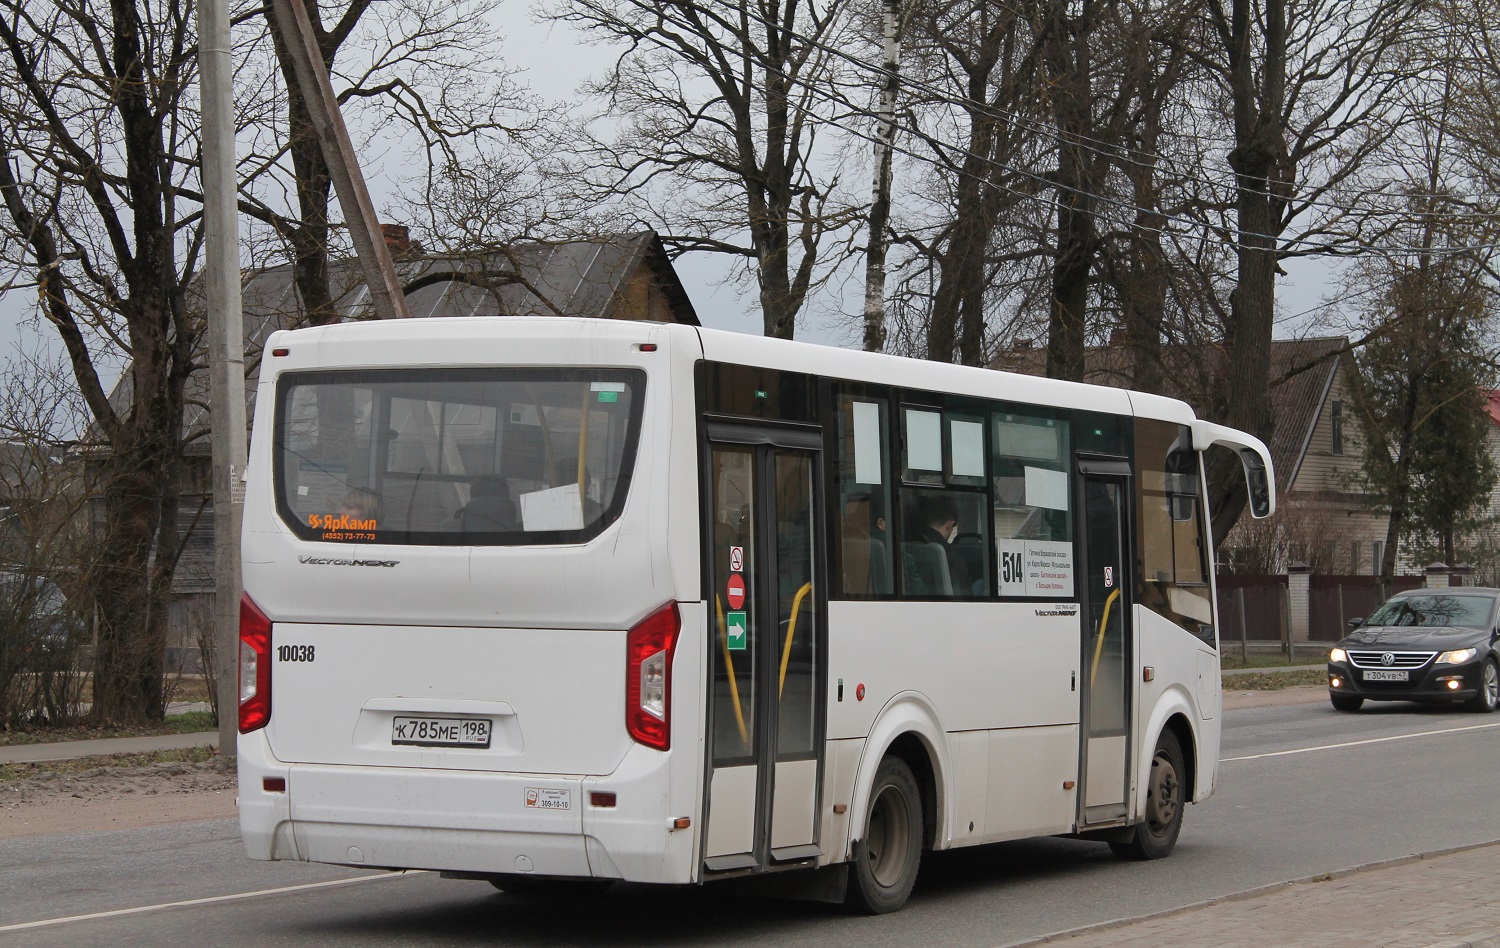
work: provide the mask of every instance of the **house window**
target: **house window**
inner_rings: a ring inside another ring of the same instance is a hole
[[[1372,554],[1373,562],[1372,573],[1377,575],[1382,572],[1384,559],[1385,547],[1384,541],[1372,541]]]
[[[1349,573],[1352,575],[1359,575],[1361,563],[1360,556],[1360,542],[1357,540],[1353,540],[1350,546],[1350,566]]]
[[[1341,400],[1334,400],[1331,405],[1331,454],[1340,455],[1344,454],[1343,439],[1343,405]]]

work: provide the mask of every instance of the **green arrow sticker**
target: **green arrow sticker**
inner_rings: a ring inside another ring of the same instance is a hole
[[[743,611],[733,611],[728,613],[726,617],[727,629],[727,649],[733,651],[744,651],[747,646],[747,613]]]

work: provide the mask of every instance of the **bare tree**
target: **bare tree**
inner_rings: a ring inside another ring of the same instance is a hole
[[[380,5],[376,19],[371,0],[322,3],[305,2],[315,42],[333,79],[339,101],[368,141],[383,150],[393,146],[417,158],[412,174],[419,195],[432,192],[443,178],[490,160],[484,149],[493,140],[532,130],[538,118],[532,101],[514,82],[514,71],[500,67],[499,36],[488,26],[499,0],[404,0]],[[250,157],[240,162],[245,171],[241,209],[272,232],[291,261],[301,307],[300,322],[318,326],[340,318],[335,303],[348,288],[330,284],[330,260],[347,249],[341,225],[332,215],[332,179],[282,38],[271,18],[258,7],[245,11],[244,20],[264,30],[247,37],[242,46],[242,121],[253,145]],[[420,198],[406,202],[414,213],[425,205]]]
[[[85,680],[82,661],[88,649],[90,571],[93,565],[87,515],[90,492],[86,469],[67,460],[72,438],[87,425],[87,415],[64,362],[38,353],[19,351],[0,374],[0,726],[66,722],[80,714]]]
[[[1402,0],[1363,0],[1353,4],[1331,0],[1210,0],[1204,9],[1215,45],[1201,54],[1201,63],[1214,71],[1231,107],[1232,133],[1227,162],[1234,175],[1234,242],[1238,270],[1223,334],[1227,371],[1223,407],[1214,412],[1228,424],[1269,440],[1274,424],[1269,399],[1270,346],[1275,316],[1275,281],[1282,258],[1351,248],[1361,242],[1359,203],[1349,192],[1357,174],[1393,128],[1391,98],[1404,73],[1392,54],[1416,8]],[[1244,509],[1245,489],[1236,458],[1218,452],[1209,472],[1213,535],[1223,537]],[[1297,220],[1305,222],[1287,239]]]
[[[1015,223],[1038,190],[1038,178],[1017,170],[1034,146],[1036,134],[1028,101],[1037,70],[1034,40],[1023,17],[1014,8],[984,0],[923,0],[912,7],[910,45],[913,70],[921,80],[911,91],[916,154],[930,166],[926,175],[928,214],[911,213],[901,238],[915,253],[907,268],[917,265],[928,274],[928,298],[921,308],[923,344],[916,350],[933,360],[978,365],[987,361],[986,319],[997,259],[1016,260],[1016,250],[995,251],[1002,223]],[[1021,256],[1035,255],[1029,248],[1020,251]]]
[[[167,609],[178,545],[177,504],[183,393],[201,331],[185,302],[200,246],[197,204],[180,198],[197,157],[194,37],[181,8],[115,0],[99,6],[4,0],[0,5],[0,37],[8,67],[0,72],[0,191],[6,211],[3,259],[9,270],[34,274],[43,316],[64,344],[74,380],[91,413],[103,475],[97,568],[91,590],[99,622],[93,713],[101,721],[136,722],[160,718]],[[109,398],[102,373],[123,356],[130,361],[115,400]]]
[[[551,18],[579,27],[602,42],[620,44],[621,51],[610,70],[587,88],[606,104],[591,133],[577,149],[573,169],[584,188],[583,203],[622,206],[658,225],[672,252],[708,251],[742,259],[754,273],[765,335],[792,339],[799,311],[819,279],[830,239],[858,219],[856,209],[842,200],[831,149],[820,148],[820,136],[847,115],[840,83],[843,0],[759,0],[737,5],[721,0],[640,1],[564,0],[551,8]]]

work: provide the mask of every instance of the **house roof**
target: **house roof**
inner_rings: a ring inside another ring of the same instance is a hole
[[[1484,393],[1486,398],[1486,408],[1492,422],[1500,427],[1500,390],[1489,390]]]
[[[1317,420],[1328,397],[1347,338],[1338,336],[1271,341],[1270,366],[1272,414],[1276,422],[1269,445],[1279,484],[1288,486],[1294,481]],[[1219,362],[1225,357],[1221,348],[1204,346],[1175,346],[1164,353],[1163,394],[1188,402],[1200,417],[1210,416],[1214,404],[1221,399]],[[1136,352],[1120,346],[1091,347],[1085,354],[1085,382],[1123,388],[1130,388]],[[1004,351],[992,364],[994,368],[1037,375],[1045,374],[1045,349],[1029,348]]]
[[[666,299],[672,321],[697,326],[698,317],[657,233],[648,229],[637,233],[555,243],[525,242],[480,255],[412,255],[396,259],[396,268],[413,318],[489,315],[562,315],[618,318],[635,274],[644,270]],[[301,308],[290,264],[254,271],[241,288],[247,371],[247,418],[254,415],[255,382],[264,341],[275,331],[299,324]],[[369,319],[368,296],[357,260],[347,259],[330,263],[329,284],[341,320]],[[190,376],[185,389],[184,432],[190,438],[210,429],[209,372],[200,369]],[[117,410],[127,410],[131,395],[131,376],[124,372],[110,396]],[[210,447],[207,437],[197,437],[183,446],[186,454],[208,455]],[[194,293],[201,306],[201,284],[194,284]]]

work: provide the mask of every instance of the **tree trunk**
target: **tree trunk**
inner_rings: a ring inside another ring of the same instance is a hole
[[[884,77],[877,114],[877,127],[874,146],[874,167],[866,260],[863,347],[866,351],[882,351],[885,343],[885,292],[888,243],[887,232],[891,207],[892,161],[895,132],[895,109],[900,80],[900,38],[901,0],[883,0],[883,63]]]
[[[292,158],[300,219],[282,233],[291,245],[294,281],[301,301],[303,326],[318,326],[331,324],[339,319],[330,290],[328,278],[330,197],[332,189],[331,175],[275,17],[267,16],[288,97],[288,147]],[[329,65],[331,57],[325,57],[325,65]]]
[[[1091,1],[1083,0],[1078,17],[1069,16],[1069,4],[1059,3],[1047,10],[1042,41],[1043,55],[1047,65],[1054,120],[1058,130],[1058,166],[1054,174],[1056,229],[1049,314],[1046,374],[1052,378],[1082,381],[1085,371],[1086,320],[1091,276],[1097,252],[1094,198],[1096,191],[1087,142],[1095,138],[1090,43]]]
[[[1285,102],[1286,46],[1286,18],[1283,0],[1266,0],[1264,9],[1265,51],[1258,73],[1251,49],[1256,26],[1251,0],[1234,0],[1228,38],[1229,77],[1234,114],[1235,146],[1228,159],[1236,180],[1237,240],[1237,284],[1230,297],[1230,322],[1225,331],[1226,365],[1224,423],[1252,434],[1269,443],[1274,425],[1269,402],[1270,351],[1273,328],[1279,232],[1287,157],[1281,117]],[[1213,535],[1221,540],[1243,512],[1247,499],[1244,479],[1237,460],[1217,451],[1210,474]]]

